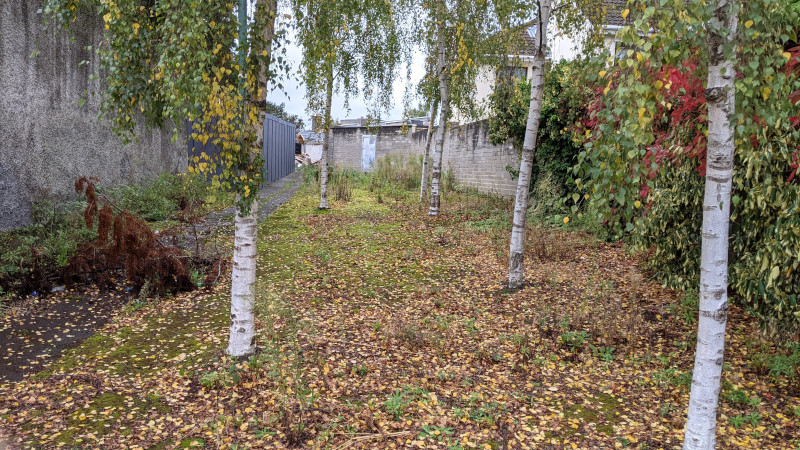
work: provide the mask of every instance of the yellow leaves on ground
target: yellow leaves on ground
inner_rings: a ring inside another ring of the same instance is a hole
[[[642,442],[673,449],[681,444],[692,364],[694,327],[680,318],[681,297],[646,278],[623,246],[551,227],[537,228],[532,242],[542,243],[544,254],[528,251],[530,285],[513,292],[499,288],[507,272],[506,242],[493,236],[506,230],[480,228],[512,213],[507,209],[492,210],[486,197],[462,192],[449,193],[441,217],[429,218],[419,211],[415,190],[378,203],[378,193],[355,187],[350,202],[337,202],[331,211],[319,213],[317,193],[309,185],[260,225],[257,297],[260,353],[251,361],[234,361],[220,356],[228,331],[229,284],[148,303],[141,310],[123,314],[101,332],[102,341],[84,343],[48,374],[0,387],[0,415],[30,447],[148,448],[158,446],[273,448],[496,448],[501,441],[509,448],[635,448]],[[750,410],[729,401],[731,388],[723,387],[718,442],[720,448],[789,448],[797,432],[794,408],[800,407],[800,397],[748,367],[748,353],[759,347],[756,321],[732,304],[724,380],[761,402]],[[730,419],[757,411],[761,422],[730,429]],[[219,245],[231,249],[231,236],[225,235]]]

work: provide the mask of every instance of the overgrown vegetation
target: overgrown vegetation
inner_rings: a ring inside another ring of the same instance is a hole
[[[574,186],[571,182],[572,170],[581,147],[573,135],[576,123],[582,122],[587,116],[587,105],[593,94],[591,90],[582,79],[585,75],[585,61],[581,60],[570,61],[562,60],[555,64],[549,64],[544,75],[544,93],[534,166],[532,171],[530,188],[533,193],[542,176],[549,175],[553,191],[559,198],[567,198],[574,190]],[[490,97],[491,112],[489,120],[489,137],[493,143],[499,145],[511,139],[518,150],[522,148],[527,122],[531,87],[529,81],[504,78],[499,80]],[[507,167],[512,176],[518,177],[518,167]]]
[[[442,217],[432,218],[420,214],[416,184],[396,199],[378,188],[401,182],[404,176],[387,171],[377,181],[378,173],[353,177],[350,200],[333,200],[331,211],[318,211],[316,190],[311,183],[261,224],[259,283],[257,287],[258,354],[238,362],[215,352],[226,339],[226,291],[184,293],[126,314],[34,379],[0,388],[0,417],[32,446],[162,445],[338,447],[348,445],[405,447],[416,441],[438,447],[572,447],[670,447],[678,445],[691,377],[696,299],[663,288],[647,279],[621,245],[603,242],[561,223],[530,221],[543,234],[544,252],[529,245],[531,286],[514,292],[499,288],[506,261],[509,200],[460,189],[448,192]],[[795,445],[800,407],[799,346],[777,344],[759,334],[754,319],[733,305],[722,391],[720,448],[783,448]]]
[[[708,60],[704,19],[709,14],[702,2],[663,1],[659,7],[646,7],[650,2],[637,0],[630,8],[632,26],[620,37],[626,49],[609,68],[604,56],[593,61],[596,71],[589,76],[596,94],[590,106],[591,117],[586,123],[587,144],[579,156],[578,189],[589,197],[588,213],[615,238],[629,237],[634,246],[649,254],[649,267],[661,282],[675,288],[694,290],[698,289],[702,214],[708,126],[705,87]],[[752,310],[767,330],[797,340],[800,329],[800,245],[798,203],[800,188],[797,175],[800,117],[798,113],[800,52],[797,36],[800,25],[800,12],[785,2],[759,0],[742,3],[737,34],[735,147],[731,209],[729,283],[734,299]],[[642,47],[642,35],[652,31],[657,30]]]
[[[42,201],[33,204],[32,225],[16,230],[0,234],[0,294],[29,295],[34,292],[38,295],[46,295],[56,283],[63,283],[63,276],[69,277],[77,273],[63,273],[81,247],[99,238],[97,223],[87,226],[85,212],[88,205],[85,200],[61,203]],[[231,195],[227,192],[210,192],[202,176],[164,174],[140,185],[121,185],[110,188],[96,187],[97,202],[114,202],[112,209],[114,216],[126,210],[130,217],[139,217],[155,223],[141,227],[162,229],[183,222],[191,224],[198,216],[231,204]]]

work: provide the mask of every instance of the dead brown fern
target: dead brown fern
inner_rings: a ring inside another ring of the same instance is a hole
[[[186,259],[178,248],[162,244],[144,220],[126,211],[113,215],[115,204],[105,197],[98,197],[96,190],[97,179],[82,177],[76,180],[75,185],[76,192],[85,196],[87,201],[84,217],[86,227],[92,229],[97,218],[97,239],[81,246],[73,257],[69,259],[64,275],[65,280],[70,283],[91,278],[99,287],[107,289],[115,286],[110,276],[116,269],[123,268],[127,279],[138,292],[146,282],[156,292],[160,294],[168,292],[173,293],[192,290],[196,288],[187,271]],[[101,202],[103,208],[97,209]]]

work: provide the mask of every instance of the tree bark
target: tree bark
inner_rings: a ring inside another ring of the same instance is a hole
[[[234,251],[232,273],[231,296],[230,334],[227,354],[236,357],[246,356],[255,352],[255,335],[254,304],[255,298],[253,288],[256,278],[258,207],[257,200],[255,200],[248,215],[244,217],[237,213],[235,219]]]
[[[434,131],[433,124],[438,109],[439,97],[435,97],[431,111],[430,122],[428,128],[425,151],[422,164],[422,169],[420,193],[419,201],[423,202],[427,195],[428,185],[428,169],[430,153],[430,149]]]
[[[440,200],[441,172],[443,152],[447,126],[450,112],[449,81],[450,81],[446,61],[446,42],[444,17],[438,26],[438,72],[441,103],[439,122],[436,132],[436,138],[431,179],[431,189],[429,213],[430,216],[438,216],[440,209]]]
[[[319,209],[328,209],[328,188],[329,168],[328,164],[329,156],[329,148],[331,136],[331,111],[333,83],[333,75],[332,68],[329,72],[326,88],[326,102],[325,107],[323,147],[320,165],[320,204]]]
[[[529,197],[530,181],[535,157],[538,132],[542,107],[544,80],[545,57],[547,46],[547,30],[551,9],[551,0],[542,0],[539,4],[539,16],[536,41],[537,49],[532,68],[531,93],[526,130],[522,150],[510,244],[509,276],[508,287],[514,289],[521,287],[524,282],[524,255],[525,231]]]
[[[247,216],[243,217],[237,212],[234,222],[234,248],[231,289],[231,307],[229,341],[226,353],[235,357],[247,356],[255,352],[255,326],[254,305],[255,299],[254,286],[256,279],[257,257],[258,207],[257,196]],[[271,52],[271,45],[274,34],[275,17],[277,10],[277,0],[257,0],[257,7],[267,7],[267,22],[263,36],[266,41],[268,56]],[[267,86],[267,68],[261,67],[258,73],[260,96],[265,99]],[[262,110],[259,115],[259,122],[255,125],[256,145],[263,145],[263,124],[264,114]]]
[[[734,137],[733,118],[735,110],[735,87],[734,50],[731,44],[736,33],[738,6],[736,2],[725,0],[716,0],[713,15],[708,24],[709,68],[705,94],[708,107],[708,135],[705,190],[704,194],[699,299],[698,337],[684,444],[684,449],[713,449],[715,445],[716,419],[724,352],[726,326],[729,307],[727,295],[729,228],[732,178],[734,157]]]

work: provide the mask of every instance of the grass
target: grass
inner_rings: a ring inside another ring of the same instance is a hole
[[[691,318],[678,309],[682,296],[647,280],[621,245],[599,242],[582,233],[540,222],[552,240],[571,250],[526,254],[528,287],[512,291],[502,289],[506,266],[500,219],[509,213],[507,201],[454,188],[444,195],[442,217],[429,218],[402,176],[381,175],[378,182],[360,175],[352,179],[350,200],[331,198],[331,211],[319,211],[317,192],[312,182],[262,223],[259,229],[257,295],[258,354],[245,360],[232,360],[223,354],[228,328],[227,285],[149,303],[122,316],[37,377],[0,388],[0,417],[31,445],[50,446],[203,446],[210,448],[290,446],[308,448],[418,446],[417,441],[440,448],[597,447],[667,448],[680,445],[692,367]],[[795,351],[757,337],[757,322],[734,305],[731,315],[717,443],[720,448],[786,448],[795,437],[800,398],[786,365]],[[139,407],[132,415],[113,409],[120,400]]]

